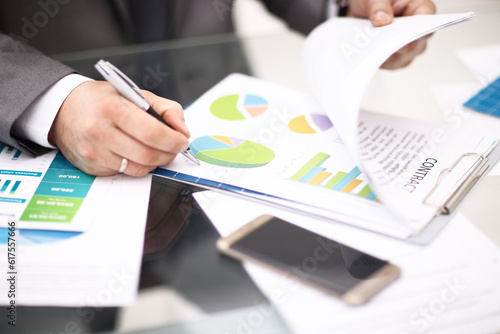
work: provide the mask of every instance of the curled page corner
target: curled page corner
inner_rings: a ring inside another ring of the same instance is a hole
[[[306,80],[312,91],[334,124],[358,165],[367,175],[375,191],[383,203],[387,204],[398,214],[407,221],[409,217],[404,215],[408,208],[400,199],[395,199],[394,187],[387,187],[387,181],[377,181],[391,179],[391,175],[380,175],[381,170],[373,170],[362,156],[358,137],[362,98],[369,83],[376,71],[392,54],[411,42],[445,27],[472,19],[474,12],[453,14],[421,15],[395,18],[391,24],[381,27],[374,27],[369,20],[353,18],[333,18],[318,26],[306,39],[302,57],[302,65]],[[437,209],[430,208],[428,213],[429,219],[419,216],[418,221],[426,221],[430,219]],[[420,206],[421,198],[417,196]]]

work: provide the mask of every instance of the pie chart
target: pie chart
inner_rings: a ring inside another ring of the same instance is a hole
[[[200,160],[207,163],[219,166],[238,168],[252,168],[264,166],[274,159],[275,155],[274,152],[265,146],[248,140],[225,136],[214,136],[204,136],[196,138],[191,144],[190,147],[193,153]]]
[[[308,115],[301,115],[294,118],[290,121],[288,125],[290,129],[294,132],[302,134],[312,134],[324,131],[330,129],[333,125],[330,120],[326,115],[320,114],[310,114]]]
[[[242,120],[254,118],[264,113],[269,107],[267,100],[259,96],[251,94],[233,94],[221,97],[215,100],[210,106],[210,110],[213,115],[224,120]]]

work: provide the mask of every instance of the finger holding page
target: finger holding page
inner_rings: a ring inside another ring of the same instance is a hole
[[[433,2],[429,0],[397,0],[393,1],[389,0],[352,0],[349,7],[348,15],[355,17],[368,17],[375,27],[384,26],[391,23],[395,16],[407,16],[418,15],[435,14],[436,8]],[[391,56],[381,67],[385,69],[398,69],[409,65],[416,56],[424,52],[426,48],[427,40],[430,35],[421,38],[407,45]]]

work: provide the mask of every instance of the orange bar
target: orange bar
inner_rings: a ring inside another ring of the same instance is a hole
[[[323,171],[319,171],[308,183],[310,184],[317,185],[321,184],[325,179],[331,175],[331,173]]]
[[[350,193],[363,181],[356,179],[354,179],[342,189],[342,192],[345,192]]]

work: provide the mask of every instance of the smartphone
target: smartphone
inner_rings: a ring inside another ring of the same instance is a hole
[[[230,235],[219,239],[217,243],[218,249],[223,253],[239,260],[256,262],[283,272],[291,273],[302,282],[316,286],[338,297],[347,303],[354,305],[361,304],[365,302],[399,276],[400,272],[399,268],[386,261],[347,246],[272,216],[264,215],[255,219]]]

